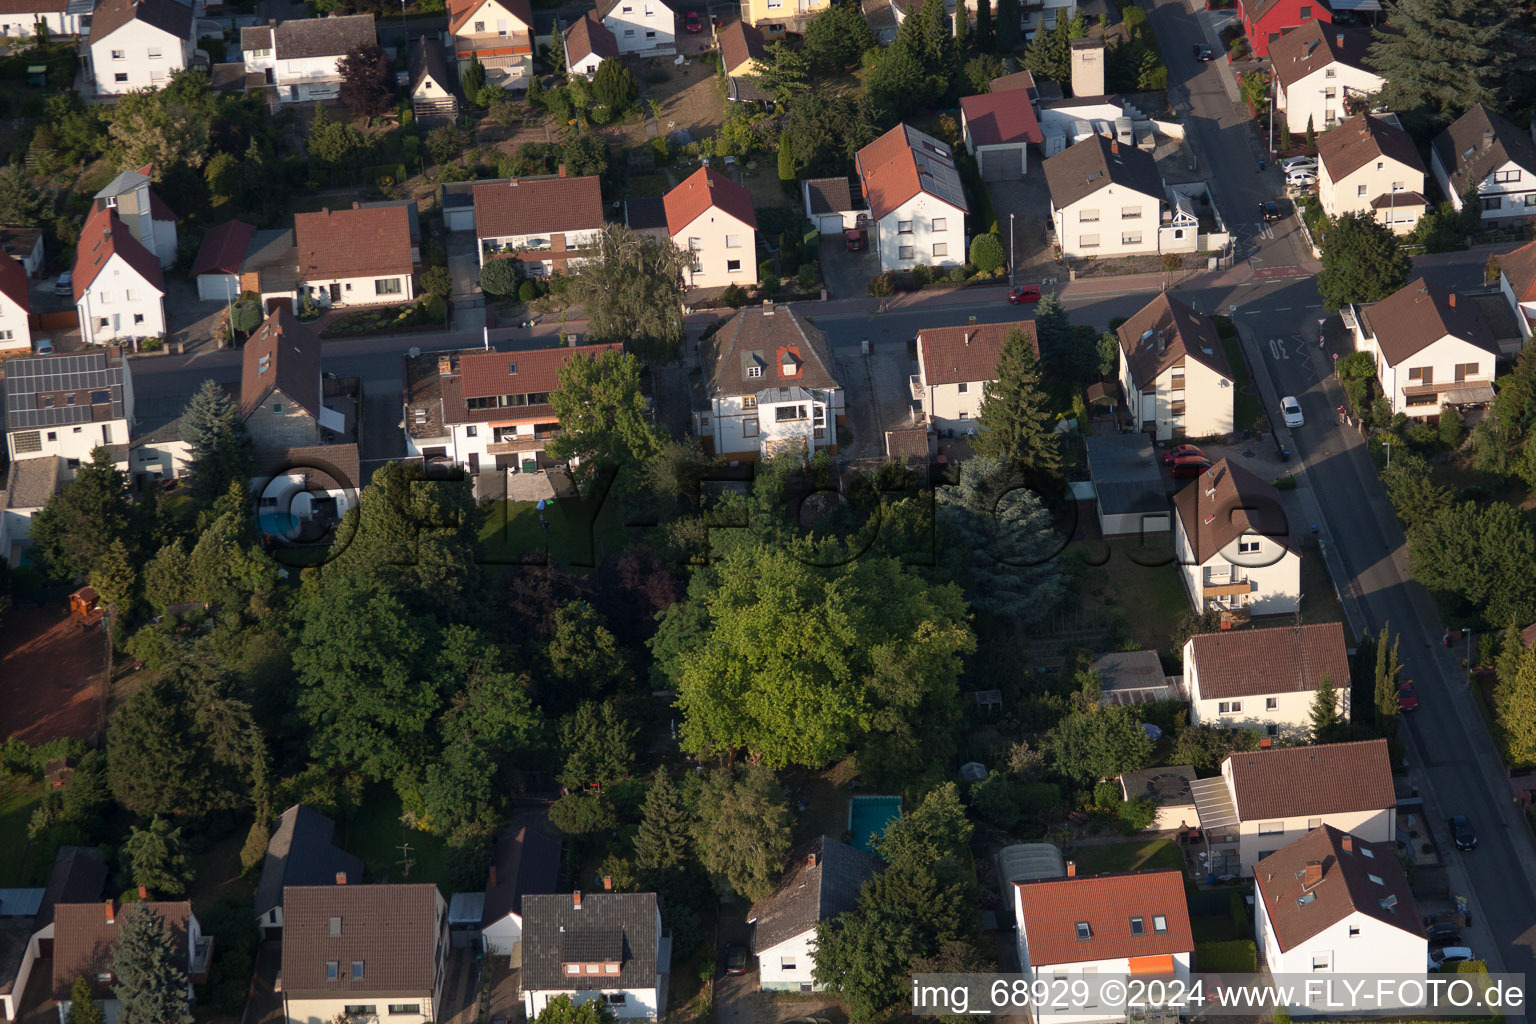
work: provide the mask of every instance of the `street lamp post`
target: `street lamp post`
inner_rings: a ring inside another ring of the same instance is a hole
[[[1015,249],[1014,226],[1015,217],[1014,213],[1010,212],[1010,239],[1009,256],[1010,278],[1010,288],[1015,284],[1016,267],[1015,260]]]
[[[1275,85],[1276,77],[1272,70],[1270,74],[1271,82],[1270,109],[1269,110],[1269,150],[1272,160],[1275,154],[1274,135],[1275,105]]]

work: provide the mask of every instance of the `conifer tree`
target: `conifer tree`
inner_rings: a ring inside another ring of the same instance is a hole
[[[111,970],[116,980],[114,994],[121,1004],[120,1024],[191,1024],[193,1017],[189,1010],[188,979],[184,969],[185,950],[179,950],[163,918],[147,904],[135,904],[121,911],[118,937],[111,950]]]
[[[981,431],[973,443],[975,454],[1002,458],[1035,470],[1054,471],[1059,467],[1059,454],[1042,385],[1040,369],[1033,341],[1016,328],[1008,333],[997,366],[997,380],[986,385],[978,419]]]
[[[688,816],[681,805],[677,789],[664,769],[658,768],[653,776],[642,807],[642,817],[634,843],[636,859],[641,868],[653,870],[669,869],[684,863],[688,857]]]

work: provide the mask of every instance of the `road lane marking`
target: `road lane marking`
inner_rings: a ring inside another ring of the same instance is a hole
[[[1288,354],[1283,345],[1282,340],[1273,338],[1269,342],[1272,356],[1276,361],[1288,359]]]

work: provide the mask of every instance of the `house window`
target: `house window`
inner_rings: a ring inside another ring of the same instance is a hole
[[[797,969],[797,962],[795,958],[791,957],[781,957],[781,969],[785,971],[793,971]]]
[[[1308,818],[1307,827],[1309,830],[1321,827],[1323,822],[1321,818]]]
[[[700,416],[700,432],[703,434],[708,434],[713,432],[710,424],[710,420],[708,416]]]
[[[1139,233],[1122,233],[1122,245],[1140,245],[1142,241],[1142,235]]]
[[[149,50],[147,53],[148,59],[155,60],[162,59],[163,55],[161,50]]]
[[[1422,384],[1433,384],[1433,367],[1410,367],[1407,378],[1411,381],[1417,381]]]
[[[1332,68],[1328,68],[1325,72],[1325,78],[1332,79],[1336,77],[1336,71]]]
[[[969,392],[969,382],[961,382],[957,385],[958,389],[958,393],[965,394]]]
[[[1495,182],[1502,183],[1520,182],[1521,178],[1521,171],[1517,169],[1494,172],[1494,178]]]
[[[740,400],[743,409],[750,410],[757,408],[757,400],[755,396],[743,396]]]
[[[486,30],[486,23],[483,21],[475,21],[473,31],[476,33],[484,33]]]
[[[326,981],[336,981],[339,977],[339,963],[336,961],[328,961],[326,964]]]
[[[725,235],[725,246],[728,248],[739,248],[741,243],[739,235]]]
[[[1284,822],[1260,822],[1258,829],[1258,835],[1283,834],[1285,830]]]
[[[393,278],[389,279],[379,279],[375,281],[375,290],[377,295],[394,295],[401,294],[402,290],[402,281],[398,278]]]
[[[133,323],[136,325],[140,325],[144,323],[145,315],[141,313],[135,313],[133,316]]]
[[[969,413],[965,410],[961,410],[958,415],[958,419],[965,420],[969,418]]]
[[[1432,392],[1426,394],[1408,395],[1405,404],[1411,407],[1433,406],[1439,404],[1438,395]]]
[[[1122,207],[1122,220],[1136,219],[1140,219],[1143,209],[1139,206]]]
[[[1368,847],[1361,846],[1358,851],[1365,857],[1369,859],[1375,859],[1375,853]]]
[[[103,972],[97,974],[96,978],[98,982],[107,983],[111,982],[112,978],[112,974],[109,972]]]
[[[352,961],[352,980],[361,980],[364,976],[364,962],[360,960]]]
[[[731,260],[727,260],[726,265],[727,271],[731,273],[741,272],[741,259],[733,259]]]
[[[1100,246],[1100,239],[1098,234],[1084,234],[1079,237],[1079,248],[1093,248]]]
[[[1242,709],[1241,701],[1223,701],[1218,703],[1218,714],[1229,714],[1240,713]]]
[[[898,250],[898,258],[902,260],[910,260],[914,259],[914,247],[909,245],[907,246],[900,246]]]
[[[1486,197],[1482,199],[1482,209],[1486,211],[1494,210],[1498,210],[1502,208],[1502,197]]]
[[[1367,185],[1362,184],[1357,187],[1357,197],[1365,197],[1367,193]]]
[[[581,969],[581,965],[577,964],[566,964],[565,968],[567,975],[576,975],[580,973]]]
[[[1328,971],[1330,968],[1330,957],[1328,953],[1319,953],[1312,956],[1312,971]]]
[[[603,972],[607,974],[618,974],[621,966],[617,963],[610,962],[603,965]]]
[[[1145,926],[1143,917],[1131,917],[1129,921],[1131,934],[1134,936],[1141,936],[1145,934]]]
[[[1255,554],[1259,552],[1261,546],[1261,542],[1259,538],[1254,537],[1252,538],[1240,538],[1238,550],[1240,554]]]
[[[1079,921],[1075,923],[1076,937],[1078,941],[1086,941],[1092,939],[1092,933],[1090,923],[1086,921]]]
[[[1454,371],[1455,376],[1454,380],[1458,382],[1464,381],[1477,376],[1480,364],[1476,363],[1469,363],[1465,364],[1456,364]]]
[[[391,1015],[420,1015],[420,1004],[388,1004],[388,1013]]]
[[[933,246],[933,255],[936,257],[947,257],[947,243],[935,243]]]
[[[805,406],[780,406],[775,408],[775,422],[785,422],[803,420],[807,418]]]
[[[617,993],[611,993],[605,994],[605,999],[609,1005],[624,1005],[627,1001],[627,994],[622,992]]]
[[[1153,915],[1153,930],[1155,934],[1165,934],[1168,930],[1166,915]]]
[[[748,367],[747,374],[748,378],[760,378],[763,374],[763,367],[759,365],[753,365]],[[755,408],[755,397],[753,400]]]
[[[471,438],[477,437],[478,429],[476,425],[470,425],[465,428],[466,437]]]
[[[1361,932],[1360,928],[1357,926],[1349,926],[1349,937],[1354,938],[1360,936]]]
[[[125,51],[121,50],[111,50],[111,60],[121,60],[125,59]]]
[[[1079,219],[1080,223],[1095,223],[1099,221],[1099,210],[1095,209],[1085,209],[1080,212]]]
[[[1312,14],[1312,10],[1311,6],[1304,5],[1299,8],[1299,16],[1301,21],[1307,21],[1311,20]]]
[[[898,233],[903,234],[909,234],[913,233],[913,222],[909,220],[910,221],[898,221]]]
[[[1324,89],[1324,96],[1325,100],[1332,100],[1336,98],[1336,89],[1332,87],[1329,87]]]
[[[1278,709],[1278,698],[1266,698],[1265,705],[1266,711],[1274,711]]]
[[[102,318],[97,318],[97,328],[103,330],[107,329],[110,325],[110,320],[104,317]]]
[[[759,432],[759,421],[756,419],[748,419],[743,421],[743,437],[749,438],[758,436]]]
[[[41,451],[41,436],[39,431],[12,434],[12,442],[15,450],[18,454],[36,452]]]
[[[932,230],[937,232],[947,230],[947,218],[936,218],[932,220]]]
[[[273,414],[282,414],[283,410],[283,405],[280,403],[274,403],[272,408]]]
[[[376,1005],[368,1004],[360,1004],[356,1005],[346,1005],[343,1012],[349,1017],[369,1017],[377,1015],[377,1009]]]

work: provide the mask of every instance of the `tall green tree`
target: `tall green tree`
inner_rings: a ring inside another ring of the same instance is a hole
[[[762,88],[780,103],[789,103],[794,97],[811,89],[811,63],[809,57],[801,50],[790,46],[782,40],[774,42],[767,47],[765,58],[757,62],[759,69],[758,77]]]
[[[677,788],[664,768],[658,768],[652,777],[641,811],[641,819],[634,843],[636,860],[642,870],[650,871],[665,870],[681,866],[690,858],[688,817],[681,803]]]
[[[1504,109],[1511,72],[1523,67],[1522,50],[1529,37],[1517,7],[1505,5],[1481,5],[1469,0],[1388,0],[1384,24],[1392,29],[1378,28],[1370,55],[1372,66],[1385,78],[1380,99],[1393,110],[1426,110],[1439,122],[1448,122],[1473,105],[1484,104],[1496,110]]]
[[[1520,568],[1536,560],[1536,536],[1517,509],[1502,501],[1468,501],[1451,505],[1420,521],[1409,533],[1410,565],[1413,577],[1429,589],[1459,596],[1469,607],[1478,611],[1486,623],[1529,622],[1536,618],[1536,579]]]
[[[1153,743],[1130,707],[1100,707],[1096,701],[1071,712],[1048,733],[1045,739],[1045,748],[1062,774],[1080,783],[1087,783],[1146,767],[1152,758]]]
[[[996,457],[976,456],[962,464],[958,486],[936,489],[939,520],[952,530],[955,545],[969,557],[966,593],[973,606],[1010,617],[1021,623],[1032,623],[1049,614],[1065,596],[1066,586],[1058,558],[1065,544],[1052,525],[1050,513],[1008,463]]]
[[[548,444],[549,455],[558,461],[580,459],[576,471],[578,479],[589,479],[594,472],[604,469],[616,470],[622,479],[637,484],[644,463],[662,450],[662,435],[653,422],[642,388],[639,359],[631,353],[608,350],[596,356],[577,355],[558,370],[559,385],[549,398],[562,429]]]
[[[615,1012],[605,999],[588,999],[576,1003],[569,995],[561,995],[550,999],[535,1019],[535,1024],[611,1024],[615,1019]]]
[[[63,1024],[104,1024],[105,1017],[100,1004],[95,1001],[92,983],[83,976],[78,976],[72,984],[70,996],[70,1007]]]
[[[156,815],[147,828],[132,827],[123,848],[126,855],[133,884],[144,887],[156,898],[179,896],[185,893],[192,876],[183,844],[181,828],[172,826],[168,820]]]
[[[1021,62],[1024,67],[1039,78],[1060,83],[1070,82],[1070,43],[1064,23],[1056,26],[1038,29],[1027,45]],[[998,49],[1003,49],[1000,43]]]
[[[582,704],[560,724],[560,744],[566,759],[559,780],[569,790],[579,790],[591,785],[603,787],[631,776],[635,762],[635,742],[638,731],[611,701],[600,703],[589,701]]]
[[[1518,621],[1512,619],[1500,635],[1497,656],[1495,660],[1495,674],[1500,692],[1511,685],[1517,673],[1526,648]]]
[[[597,103],[608,106],[614,114],[622,113],[632,105],[638,95],[638,86],[633,73],[624,62],[611,56],[601,62],[594,76],[592,84],[593,94]]]
[[[153,166],[152,176],[158,181],[180,163],[196,171],[203,166],[212,149],[211,131],[214,117],[214,107],[208,94],[187,88],[141,90],[120,96],[110,115],[109,132],[119,167]],[[177,75],[200,74],[206,84],[207,73],[186,71]]]
[[[33,518],[31,530],[31,557],[52,578],[63,580],[89,574],[115,541],[121,541],[133,551],[133,515],[128,500],[125,474],[117,470],[105,447],[93,449],[91,460],[78,468],[74,479],[63,486]]]
[[[1508,744],[1507,760],[1514,765],[1525,765],[1536,762],[1536,648],[1522,647],[1519,655],[1518,666],[1508,686],[1501,686],[1497,717]]]
[[[189,466],[194,492],[200,500],[209,502],[226,493],[234,481],[247,482],[251,476],[251,444],[238,408],[226,389],[211,380],[205,380],[186,407],[180,423],[181,438],[189,447]]]
[[[1347,213],[1337,218],[1322,244],[1322,269],[1317,278],[1318,290],[1326,310],[1336,310],[1347,304],[1380,301],[1407,284],[1411,264],[1396,236],[1384,225],[1366,213]]]
[[[1034,471],[1053,472],[1060,466],[1060,457],[1045,394],[1034,341],[1016,328],[1007,334],[997,365],[997,380],[984,385],[984,396],[977,420],[981,430],[972,445],[977,454],[1007,460]]]
[[[771,770],[761,765],[744,764],[731,768],[720,768],[706,774],[697,798],[694,837],[701,863],[721,884],[751,902],[771,894],[791,845],[790,814],[782,791]]]
[[[88,575],[89,583],[97,591],[103,605],[112,607],[120,617],[131,617],[137,600],[139,577],[128,548],[121,538],[114,538],[98,559]]]
[[[815,70],[823,72],[839,71],[857,64],[864,53],[878,44],[860,4],[851,0],[838,0],[826,9],[814,16],[806,25],[802,48]]]
[[[643,237],[621,225],[607,225],[597,238],[596,243],[572,278],[572,295],[587,311],[592,341],[621,341],[648,359],[665,361],[679,356],[682,342],[681,294],[688,256],[676,246]]]
[[[998,52],[1005,55],[1012,53],[1017,46],[1020,38],[1020,7],[1019,0],[997,0],[995,28],[995,46]]]
[[[193,1019],[189,1005],[185,949],[179,949],[164,919],[147,904],[136,904],[125,910],[118,926],[118,936],[111,949],[110,960],[115,983],[112,991],[121,1005],[120,1020],[125,1024],[191,1024]]]
[[[377,43],[369,42],[352,48],[337,61],[337,70],[341,77],[339,96],[342,103],[357,117],[375,117],[390,109],[395,104],[396,86],[393,63]]]
[[[791,104],[780,139],[781,148],[788,147],[795,167],[805,175],[832,175],[845,173],[856,152],[875,138],[877,133],[872,106],[866,98],[855,99],[841,94],[820,90],[799,97]]]
[[[1325,674],[1314,695],[1309,714],[1310,735],[1313,743],[1321,744],[1340,741],[1343,722],[1339,707],[1339,692],[1333,681],[1331,674]]]
[[[20,163],[10,163],[0,167],[0,223],[24,227],[38,227],[44,222],[45,205],[43,196]]]
[[[1398,693],[1400,669],[1399,650],[1399,639],[1389,635],[1389,624],[1383,626],[1376,640],[1375,650],[1376,656],[1374,675],[1374,703],[1375,719],[1378,729],[1388,737],[1395,736],[1401,711]]]
[[[991,52],[995,47],[995,39],[992,0],[977,0],[977,11],[974,35],[974,48],[979,53]]]

